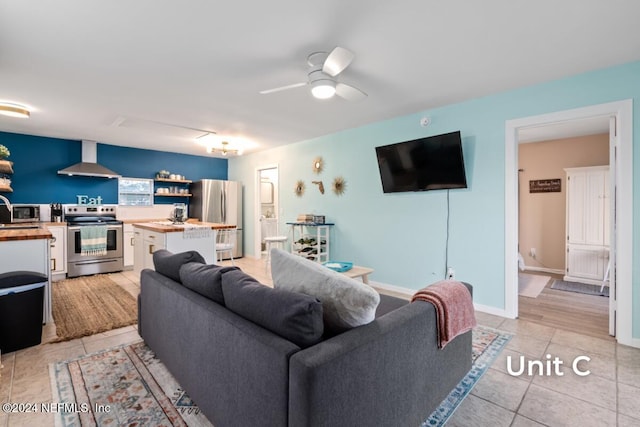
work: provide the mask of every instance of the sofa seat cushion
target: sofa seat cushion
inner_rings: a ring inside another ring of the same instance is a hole
[[[323,311],[322,304],[317,299],[307,295],[268,287],[260,283],[250,276],[240,270],[227,271],[222,274],[222,288],[226,307],[237,314],[292,342],[302,348],[308,347],[317,343],[321,340],[324,331],[323,324]]]
[[[189,262],[181,266],[179,272],[180,280],[184,286],[222,305],[225,305],[224,296],[222,288],[222,276],[225,271],[238,270],[238,267],[228,266],[209,265],[196,262]]]
[[[380,295],[371,287],[307,259],[289,253],[275,247],[271,251],[271,268],[274,288],[298,292],[316,297],[322,302],[323,308],[325,328],[330,335],[369,323],[374,320],[376,309],[380,301]]]
[[[175,254],[165,249],[154,251],[153,258],[154,267],[157,272],[178,282],[180,281],[180,267],[184,264],[191,262],[195,262],[205,264],[206,262],[204,258],[196,251],[189,251]]]

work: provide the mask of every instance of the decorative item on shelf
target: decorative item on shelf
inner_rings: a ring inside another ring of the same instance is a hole
[[[322,181],[312,181],[312,183],[318,185],[318,188],[321,194],[324,194],[324,186]]]
[[[156,174],[156,178],[159,179],[169,179],[170,177],[170,172],[166,170],[161,170]]]
[[[298,214],[296,221],[298,222],[302,222],[307,223],[313,222],[314,216],[313,214]]]
[[[325,224],[325,216],[323,215],[313,215],[312,218],[312,222],[318,224]]]
[[[316,174],[320,174],[323,170],[324,166],[324,162],[322,157],[318,156],[313,161],[312,169]]]
[[[332,187],[334,193],[339,196],[343,194],[346,188],[346,182],[343,177],[340,176],[335,178],[333,182]]]
[[[10,156],[10,152],[8,148],[6,146],[2,145],[0,145],[0,160],[4,160],[5,158]]]
[[[303,197],[301,196],[303,195],[305,190],[305,186],[304,181],[300,180],[298,180],[294,189],[295,194],[299,197]]]

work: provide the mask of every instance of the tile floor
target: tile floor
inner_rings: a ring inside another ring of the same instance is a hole
[[[514,426],[640,426],[640,350],[620,345],[608,340],[595,338],[525,321],[507,319],[477,312],[478,323],[512,333],[514,337],[449,421],[447,426]],[[3,355],[0,383],[0,402],[52,402],[48,365],[53,362],[73,358],[107,348],[140,340],[135,325],[63,343],[45,344]],[[559,370],[565,375],[527,375],[513,376],[508,373],[507,359],[511,357],[511,371],[519,371],[519,357],[546,362],[548,353],[553,360],[556,356],[564,363]],[[0,412],[0,427],[35,426],[53,426],[53,416],[49,414],[4,414]],[[264,284],[271,284],[270,275],[261,261],[243,257],[235,263]],[[139,290],[138,278],[131,272],[112,274],[112,278],[135,296]],[[588,363],[582,362],[577,366],[591,371],[590,375],[581,377],[572,372],[571,363],[576,356],[588,355],[591,359]],[[43,334],[43,344],[56,335],[54,325],[46,325]]]

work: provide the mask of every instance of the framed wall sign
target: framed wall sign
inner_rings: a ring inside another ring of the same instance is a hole
[[[561,192],[561,179],[544,179],[540,180],[529,180],[529,193],[542,193],[557,192]]]

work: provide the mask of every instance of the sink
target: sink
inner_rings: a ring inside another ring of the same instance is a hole
[[[40,228],[40,225],[36,225],[16,224],[0,224],[0,231],[3,230],[11,230],[32,229],[36,229]]]

